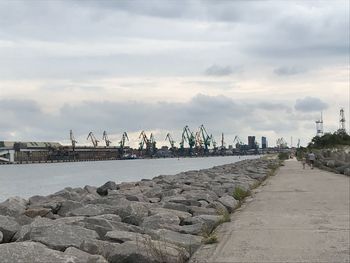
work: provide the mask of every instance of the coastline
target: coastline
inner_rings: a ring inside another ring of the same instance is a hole
[[[239,197],[234,198],[234,192],[238,189],[247,193],[263,181],[280,165],[277,159],[260,158],[240,161],[235,163],[216,166],[212,168],[178,173],[174,175],[163,175],[135,182],[122,183],[108,182],[99,187],[67,188],[48,196],[33,196],[27,200],[20,198],[11,198],[0,204],[0,257],[6,262],[11,262],[10,254],[15,252],[18,259],[28,259],[32,262],[43,262],[34,256],[40,254],[55,262],[65,261],[68,257],[74,262],[186,262],[202,242],[207,242],[216,226],[225,220],[240,204]]]

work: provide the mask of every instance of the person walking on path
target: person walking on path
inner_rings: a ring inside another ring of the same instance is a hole
[[[315,154],[311,151],[308,156],[309,158],[310,166],[312,170],[314,168]]]

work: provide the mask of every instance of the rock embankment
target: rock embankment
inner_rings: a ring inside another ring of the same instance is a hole
[[[247,190],[255,187],[269,175],[271,170],[278,165],[278,160],[256,159],[242,161],[237,163],[219,166],[204,170],[184,172],[176,175],[158,176],[150,180],[142,180],[138,182],[116,184],[110,181],[100,187],[68,188],[48,196],[34,196],[27,200],[17,197],[11,198],[0,204],[0,254],[1,262],[99,262],[186,262],[191,255],[201,244],[204,234],[213,230],[226,214],[234,211],[239,202],[232,196],[236,188]]]
[[[333,172],[343,174],[350,176],[350,148],[342,147],[341,148],[327,149],[317,150],[315,151],[317,159],[316,160],[316,166],[322,169]]]

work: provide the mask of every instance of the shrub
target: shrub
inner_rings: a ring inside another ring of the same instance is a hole
[[[278,158],[281,160],[285,160],[289,159],[289,153],[282,152],[278,154]]]

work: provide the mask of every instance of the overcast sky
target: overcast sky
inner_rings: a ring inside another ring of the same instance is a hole
[[[33,140],[66,142],[72,128],[80,144],[86,144],[86,136],[92,130],[99,138],[106,129],[115,145],[123,131],[127,131],[135,145],[140,130],[153,132],[161,145],[168,130],[178,142],[185,124],[195,131],[202,123],[220,142],[220,134],[224,132],[228,145],[237,134],[245,141],[248,135],[267,136],[270,145],[275,145],[276,138],[283,137],[289,142],[292,135],[295,145],[299,137],[304,145],[315,135],[315,121],[323,110],[325,131],[335,131],[338,127],[340,106],[344,108],[349,121],[349,39],[350,34],[349,1],[336,0],[322,1],[230,1],[191,0],[187,1],[164,0],[104,1],[18,1],[2,0],[0,6],[0,140]]]

